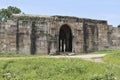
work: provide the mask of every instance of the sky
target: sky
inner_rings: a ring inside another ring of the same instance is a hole
[[[119,25],[120,23],[120,9],[119,11],[120,5],[120,0],[0,0],[0,9],[3,8],[7,8],[9,6],[15,6],[19,8],[26,14],[32,14],[49,15],[56,15],[75,16],[81,18],[88,18],[102,20],[107,20],[109,25],[113,25],[115,27]]]

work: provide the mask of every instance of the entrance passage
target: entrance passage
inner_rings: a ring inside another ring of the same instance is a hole
[[[72,52],[72,32],[69,26],[65,24],[66,25],[61,26],[59,34],[59,52]]]

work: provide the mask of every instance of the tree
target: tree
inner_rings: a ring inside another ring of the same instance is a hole
[[[120,28],[120,24],[119,23],[118,28]]]
[[[21,10],[19,8],[11,6],[10,6],[6,9],[4,8],[0,9],[0,22],[4,22],[8,20],[12,14],[17,14],[21,13]]]

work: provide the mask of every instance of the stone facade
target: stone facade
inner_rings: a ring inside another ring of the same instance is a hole
[[[5,23],[4,24],[0,24],[0,52],[3,53],[25,53],[34,54],[45,53],[50,54],[50,53],[54,54],[67,53],[71,52],[78,54],[80,53],[100,50],[108,48],[119,48],[120,46],[120,34],[119,36],[120,31],[117,27],[113,27],[107,24],[107,21],[101,20],[97,20],[84,18],[80,18],[67,16],[42,16],[38,15],[20,14],[14,14],[11,16],[11,20],[9,20]]]

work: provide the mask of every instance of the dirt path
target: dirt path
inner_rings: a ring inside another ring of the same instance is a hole
[[[39,58],[80,58],[86,60],[87,60],[95,62],[99,62],[103,63],[103,62],[102,58],[107,54],[89,54],[85,55],[77,55],[73,56],[75,55],[69,56],[65,55],[67,56],[63,55],[65,56],[61,55],[59,56],[40,56],[26,57],[1,57],[0,60],[8,60],[21,59],[26,59]]]
[[[104,61],[101,59],[107,54],[89,54],[85,55],[81,55],[71,56],[48,56],[45,58],[80,58],[86,60],[92,61],[95,62],[99,62],[103,63]]]

